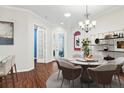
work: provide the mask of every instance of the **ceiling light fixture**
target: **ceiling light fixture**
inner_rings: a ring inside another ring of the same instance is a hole
[[[65,23],[61,22],[60,24],[63,25]]]
[[[85,31],[87,33],[93,28],[95,28],[96,24],[96,23],[95,19],[94,21],[89,20],[89,16],[90,14],[88,12],[88,6],[86,4],[86,14],[84,15],[86,18],[87,19],[82,22],[81,20],[79,23],[78,23],[81,29]]]
[[[71,15],[71,13],[65,13],[64,16],[66,17],[70,17]]]

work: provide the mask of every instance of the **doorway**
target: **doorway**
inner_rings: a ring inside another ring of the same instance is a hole
[[[61,57],[65,57],[65,33],[63,32],[55,32],[57,33],[53,33],[53,57],[56,58]]]
[[[34,61],[35,67],[37,63],[44,63],[46,58],[46,36],[45,29],[39,26],[35,25],[34,28]]]

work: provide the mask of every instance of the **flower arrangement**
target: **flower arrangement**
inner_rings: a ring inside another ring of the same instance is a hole
[[[82,43],[82,51],[84,51],[84,57],[88,56],[90,51],[89,46],[90,42],[88,38],[84,38],[86,39],[83,39],[81,43]]]

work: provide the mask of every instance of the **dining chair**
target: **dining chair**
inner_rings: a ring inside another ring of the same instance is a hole
[[[8,87],[8,84],[7,77],[9,74],[9,72],[12,80],[13,87],[15,87],[14,79],[13,70],[11,66],[12,62],[11,64],[12,60],[12,57],[10,56],[8,57],[4,60],[3,60],[1,64],[0,62],[0,78],[3,80],[5,80],[6,87]]]
[[[122,67],[124,64],[124,57],[119,57],[114,60],[107,63],[109,64],[112,64],[117,65],[117,69],[115,71],[114,76],[116,79],[116,75],[117,76],[119,83],[120,87],[121,87],[120,74],[122,71]]]
[[[112,78],[117,67],[117,65],[109,64],[104,64],[99,66],[98,66],[94,68],[88,68],[88,71],[89,75],[91,78],[92,79],[96,82],[97,85],[102,84],[104,88],[106,86],[104,85],[109,85],[111,87]]]
[[[81,67],[79,66],[74,66],[73,64],[65,62],[62,62],[60,65],[61,67],[63,79],[62,78],[61,88],[65,79],[69,81],[69,85],[70,85],[70,81],[72,81],[73,85],[74,88],[74,80],[80,76],[81,72]]]
[[[61,68],[60,64],[59,66],[59,62],[60,61],[56,60],[57,65],[59,70],[57,78],[58,79],[60,74]]]
[[[58,74],[57,79],[59,79],[59,77],[61,70],[62,70],[60,65],[62,61],[63,62],[69,62],[69,60],[64,58],[56,58],[56,62],[59,70]]]

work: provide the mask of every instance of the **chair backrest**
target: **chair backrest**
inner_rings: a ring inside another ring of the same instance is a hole
[[[123,65],[124,63],[124,57],[119,57],[115,59],[114,62],[115,64],[119,65]]]
[[[113,75],[117,67],[117,65],[109,64],[103,64],[103,65],[95,67],[96,68],[88,68],[89,75],[93,78],[91,79],[94,79],[97,83],[105,85],[106,84],[111,84],[112,78]]]
[[[12,56],[10,56],[3,60],[3,63],[0,64],[0,67],[3,73],[3,75],[7,75],[10,71],[12,66]]]
[[[5,64],[5,74],[9,74],[7,73],[11,70],[12,64],[12,56],[10,56],[7,58],[7,62]]]
[[[57,58],[58,61],[65,62],[69,62],[69,60],[65,58]]]
[[[116,70],[117,66],[118,65],[112,64],[103,64],[99,66],[97,66],[97,67],[92,69],[92,70],[97,71],[109,71]]]
[[[74,65],[72,63],[66,62],[60,62],[60,66],[62,67],[71,68],[69,69],[74,69]]]
[[[61,65],[62,65],[67,62],[68,64],[69,62],[69,60],[64,58],[57,58],[56,61],[59,69],[61,69]]]
[[[93,80],[94,80],[98,83],[96,84],[103,84],[104,85],[111,84],[112,80],[112,77],[115,71],[114,70],[108,71],[95,71],[91,69],[88,69],[89,74]]]
[[[78,68],[72,64],[66,62],[62,62],[61,65],[62,74],[64,79],[70,80],[74,80],[75,79],[79,76],[81,72],[81,68]]]

